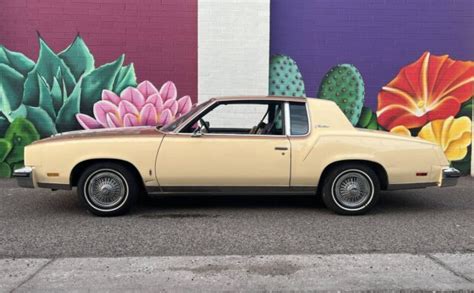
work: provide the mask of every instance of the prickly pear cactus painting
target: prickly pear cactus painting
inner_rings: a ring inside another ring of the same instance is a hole
[[[348,64],[341,64],[330,69],[324,77],[321,83],[318,94],[318,98],[335,101],[353,125],[356,125],[359,120],[364,104],[365,94],[364,81],[359,71],[354,65]]]
[[[82,129],[75,117],[77,113],[92,115],[94,103],[100,100],[103,89],[115,92],[120,92],[128,87],[137,85],[133,64],[124,65],[124,54],[111,63],[95,67],[95,60],[81,36],[77,35],[73,42],[63,51],[56,53],[49,47],[42,37],[38,33],[39,49],[39,55],[37,61],[33,61],[23,54],[9,50],[5,46],[0,45],[0,158],[0,177],[8,177],[14,167],[22,164],[24,146],[38,139],[50,136],[59,132]]]
[[[276,55],[271,58],[270,62],[269,79],[269,94],[276,96],[284,96],[305,97],[305,85],[302,76],[298,67],[295,61],[291,58],[287,56],[283,55]]]
[[[364,128],[374,130],[385,130],[378,124],[377,119],[377,114],[368,107],[363,106],[359,120],[355,126],[359,128]]]

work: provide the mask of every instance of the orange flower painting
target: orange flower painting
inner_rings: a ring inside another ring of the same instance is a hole
[[[457,61],[450,58],[446,55],[440,56],[432,55],[426,51],[417,61],[402,68],[398,75],[381,90],[378,95],[378,108],[377,112],[378,122],[384,128],[389,130],[398,126],[403,126],[409,129],[421,127],[431,121],[439,119],[445,119],[458,113],[462,103],[474,96],[474,61]]]

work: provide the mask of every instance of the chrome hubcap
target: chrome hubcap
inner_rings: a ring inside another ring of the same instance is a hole
[[[108,171],[97,173],[90,177],[87,186],[87,193],[89,197],[93,204],[101,208],[110,208],[115,206],[121,202],[126,195],[127,191],[123,180],[120,176],[115,173]]]
[[[356,172],[348,172],[339,177],[335,182],[333,191],[336,198],[339,203],[344,206],[350,208],[356,208],[361,206],[365,204],[371,196],[372,192],[372,187],[370,182],[365,175]]]

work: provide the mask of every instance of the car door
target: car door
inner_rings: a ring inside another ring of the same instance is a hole
[[[161,145],[156,162],[156,171],[158,182],[162,188],[186,186],[209,187],[288,187],[290,176],[290,143],[284,132],[283,119],[283,103],[266,101],[238,102],[227,101],[214,103],[205,111],[199,114],[177,133],[170,133],[166,135]],[[196,124],[200,124],[201,130],[195,130]],[[273,113],[269,113],[270,106],[275,109]]]

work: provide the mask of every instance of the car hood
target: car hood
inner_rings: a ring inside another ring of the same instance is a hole
[[[150,126],[144,126],[142,127],[111,128],[104,129],[86,130],[73,131],[61,133],[52,136],[35,142],[34,144],[64,140],[69,140],[89,138],[105,138],[112,137],[133,136],[156,135],[163,135],[163,132],[159,131],[156,127]]]

